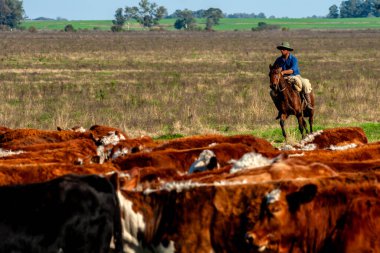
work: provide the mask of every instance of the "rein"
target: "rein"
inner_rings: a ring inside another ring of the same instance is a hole
[[[284,89],[279,89],[280,93],[281,92],[285,91],[287,87],[282,88]]]
[[[288,98],[286,99],[285,100],[286,104],[288,108],[294,111],[296,110],[291,106],[291,103],[293,103],[293,100],[290,94],[289,93],[289,92],[285,94],[284,92],[288,87],[288,83],[286,79],[282,76],[281,76],[279,80],[279,86],[278,84],[279,90],[282,94],[283,92],[284,97]],[[280,83],[282,83],[284,84],[284,88],[281,88]]]

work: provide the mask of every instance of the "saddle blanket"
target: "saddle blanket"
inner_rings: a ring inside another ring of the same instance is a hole
[[[312,90],[311,84],[309,80],[309,79],[304,78],[299,75],[295,75],[297,76],[292,76],[286,77],[289,83],[293,84],[296,90],[299,92],[303,91],[305,93],[310,93]]]

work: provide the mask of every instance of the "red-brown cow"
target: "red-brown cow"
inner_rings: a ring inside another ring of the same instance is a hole
[[[246,240],[260,252],[300,252],[321,253],[334,252],[338,253],[359,252],[380,252],[380,239],[378,235],[380,231],[380,216],[378,199],[380,194],[378,183],[370,184],[363,182],[358,182],[354,184],[340,184],[336,182],[325,188],[323,180],[318,184],[306,184],[298,189],[293,185],[288,185],[273,190],[264,197],[261,205],[259,218],[253,228],[246,235]],[[355,251],[352,247],[361,250]]]

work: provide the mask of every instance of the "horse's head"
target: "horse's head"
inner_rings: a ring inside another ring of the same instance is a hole
[[[282,68],[281,67],[269,65],[270,73],[269,71],[270,84],[270,88],[273,90],[278,90],[279,88],[280,80],[282,76],[281,72],[282,70]]]

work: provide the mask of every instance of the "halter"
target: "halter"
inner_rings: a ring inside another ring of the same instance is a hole
[[[271,74],[272,76],[272,71],[276,71],[273,75],[274,82],[273,83],[272,81],[270,86],[272,90],[274,86],[276,91],[277,90],[279,90],[277,91],[282,92],[286,90],[287,88],[286,84],[285,87],[281,89],[280,86],[280,81],[282,76],[281,71],[278,74],[278,69],[280,68],[272,67],[269,74],[272,80]]]

